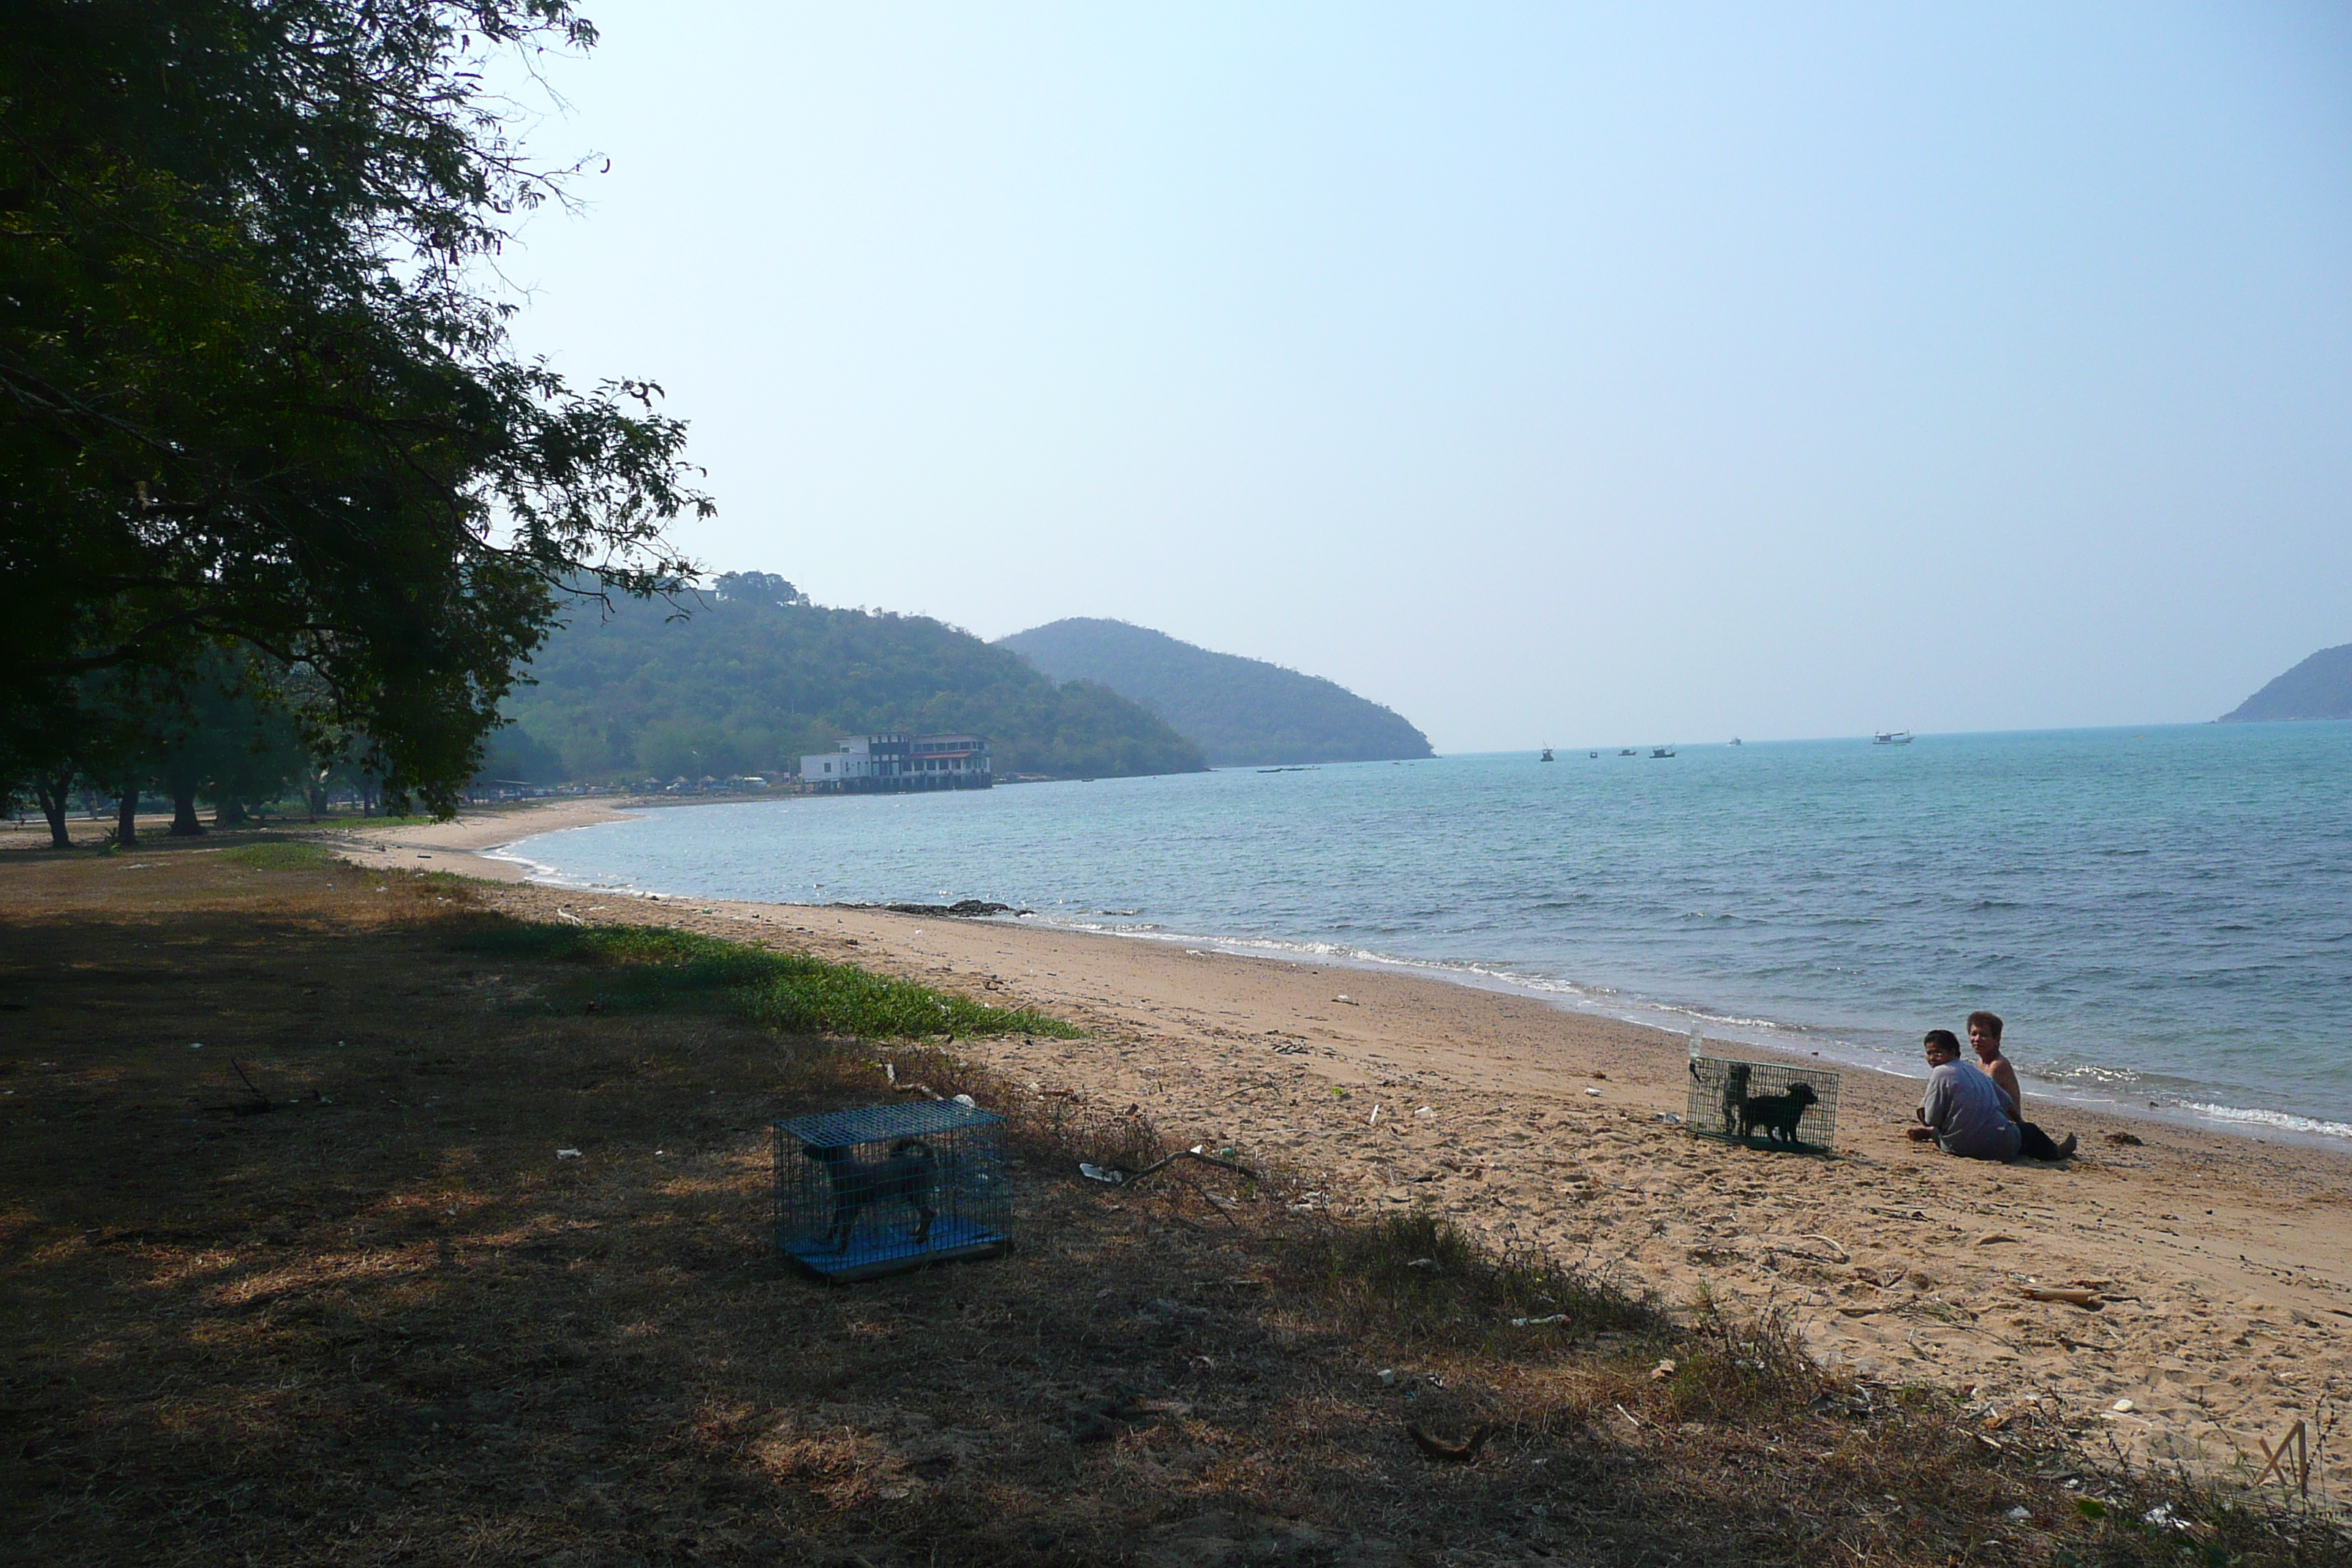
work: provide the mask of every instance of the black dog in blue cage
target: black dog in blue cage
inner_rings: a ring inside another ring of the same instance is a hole
[[[835,1252],[845,1253],[859,1219],[869,1212],[878,1214],[887,1205],[904,1204],[917,1216],[911,1242],[919,1248],[926,1245],[938,1213],[935,1203],[939,1188],[939,1160],[929,1144],[909,1136],[891,1143],[887,1156],[878,1161],[863,1161],[848,1147],[808,1147],[806,1155],[824,1167],[831,1190],[833,1218],[825,1237]]]

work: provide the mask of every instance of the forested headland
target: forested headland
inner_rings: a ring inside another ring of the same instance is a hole
[[[2273,679],[2219,721],[2236,722],[2352,718],[2352,643],[2318,651]]]
[[[887,731],[982,733],[991,742],[995,775],[1104,776],[1198,771],[1207,766],[1201,749],[1139,704],[1091,680],[1055,680],[1010,652],[929,617],[814,605],[781,577],[753,573],[721,575],[710,590],[678,600],[682,619],[664,602],[618,601],[609,616],[583,605],[537,652],[507,709],[517,723],[495,741],[492,761],[522,770],[529,782],[662,780],[791,773],[803,753],[832,750],[845,736]]]
[[[1147,707],[1205,752],[1212,765],[1232,766],[1426,758],[1433,754],[1426,737],[1403,717],[1329,680],[1256,659],[1211,651],[1150,629],[1111,619],[1068,618],[1002,638],[996,646],[1019,653],[1039,670],[1057,679],[1093,680]]]

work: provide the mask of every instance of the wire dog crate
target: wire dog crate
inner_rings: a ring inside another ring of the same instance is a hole
[[[1003,1118],[953,1100],[839,1111],[774,1123],[774,1231],[778,1249],[820,1275],[835,1281],[862,1279],[948,1259],[992,1255],[1007,1249],[1010,1206]]]
[[[1701,1056],[1691,1058],[1686,1124],[1696,1134],[1742,1143],[1750,1147],[1823,1152],[1834,1144],[1839,1076],[1833,1071]]]

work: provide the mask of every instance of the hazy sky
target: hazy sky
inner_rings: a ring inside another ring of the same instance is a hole
[[[723,511],[680,536],[710,566],[780,572],[823,601],[931,614],[991,637],[1069,615],[1114,616],[1330,677],[1408,715],[1444,750],[2206,720],[2352,624],[2352,10],[2329,5],[1824,6],[942,6],[584,1],[605,42],[551,74],[571,105],[532,132],[539,155],[609,154],[581,214],[535,216],[507,271],[531,291],[519,337],[580,380],[634,374],[663,382]]]

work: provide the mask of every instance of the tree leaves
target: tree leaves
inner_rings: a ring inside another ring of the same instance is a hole
[[[389,792],[446,813],[474,770],[517,661],[537,647],[568,585],[641,595],[691,575],[663,533],[677,515],[711,510],[683,459],[685,426],[658,412],[656,384],[618,379],[577,392],[542,363],[514,359],[505,333],[509,305],[477,289],[478,264],[504,244],[507,216],[562,195],[562,174],[527,163],[477,69],[486,50],[587,47],[594,32],[562,1],[190,0],[164,8],[128,0],[25,0],[0,18],[0,572],[20,590],[0,629],[0,719],[65,737],[74,731],[78,678],[116,669],[184,679],[208,647],[240,642],[308,676],[307,722],[367,735]]]

